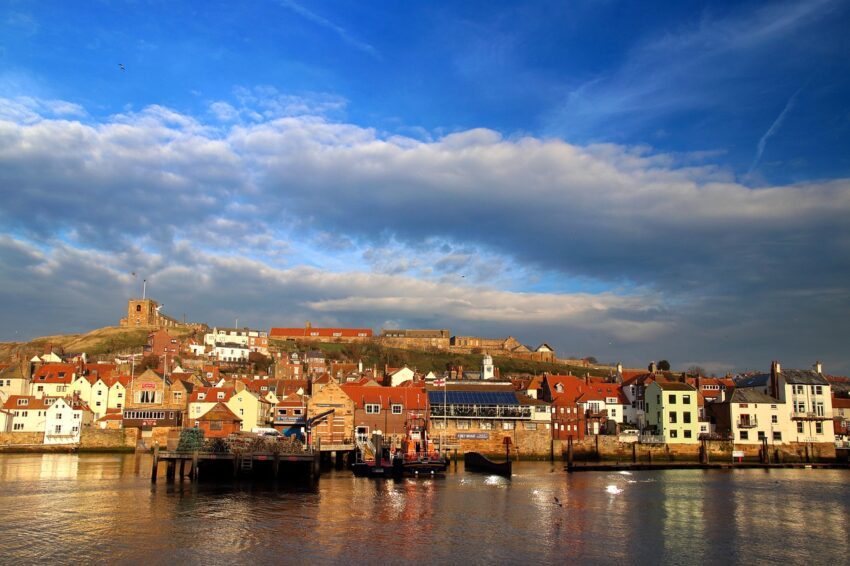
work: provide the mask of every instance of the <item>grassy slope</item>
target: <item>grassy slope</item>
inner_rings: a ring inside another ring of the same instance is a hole
[[[361,359],[366,367],[376,365],[382,369],[385,365],[392,367],[406,366],[425,372],[432,370],[442,372],[450,364],[454,366],[462,365],[466,371],[479,371],[483,356],[479,354],[461,354],[439,351],[408,350],[388,348],[373,344],[315,343],[310,345],[302,344],[301,349],[315,349],[323,351],[330,359],[356,362]],[[494,356],[494,363],[503,375],[510,374],[539,374],[546,372],[557,374],[572,373],[583,377],[587,372],[592,376],[608,376],[608,370],[539,362]],[[298,349],[294,342],[271,340],[271,346],[286,351]]]
[[[17,352],[23,350],[30,355],[42,352],[49,345],[62,348],[67,352],[86,352],[90,357],[137,352],[146,344],[148,335],[154,329],[148,328],[137,328],[105,327],[83,334],[76,334],[40,337],[26,343],[8,343],[0,344],[0,361],[10,361]],[[167,329],[172,336],[183,337],[191,333],[191,329],[177,328]]]

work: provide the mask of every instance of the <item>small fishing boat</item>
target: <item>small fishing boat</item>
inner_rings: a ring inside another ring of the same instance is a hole
[[[472,472],[488,473],[510,478],[512,474],[512,463],[509,459],[504,462],[494,462],[481,454],[476,452],[465,452],[464,459],[465,469]]]
[[[361,446],[359,452],[360,460],[352,465],[352,472],[359,477],[431,477],[443,475],[448,466],[448,461],[437,452],[432,441],[428,435],[425,419],[413,414],[406,423],[406,434],[399,448],[383,446],[383,438],[379,435],[374,435],[369,447],[371,454],[367,455],[366,447]]]

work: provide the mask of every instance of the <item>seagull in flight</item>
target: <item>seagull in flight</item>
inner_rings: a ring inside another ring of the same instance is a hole
[[[126,70],[124,65],[120,63],[118,65],[121,71],[125,71]]]

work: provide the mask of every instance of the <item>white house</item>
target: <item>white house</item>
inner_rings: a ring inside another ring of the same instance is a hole
[[[12,395],[2,404],[5,416],[2,431],[7,432],[44,432],[47,410],[56,398],[37,398],[33,396]]]
[[[83,427],[90,426],[94,420],[93,415],[87,404],[78,398],[68,397],[57,399],[47,410],[45,429],[44,444],[48,445],[61,444],[79,444]]]
[[[413,380],[415,374],[413,370],[407,367],[404,367],[389,375],[390,381],[389,385],[393,387],[397,386],[405,382]]]
[[[821,366],[818,362],[813,370],[782,370],[780,362],[773,361],[770,374],[763,374],[752,376],[740,381],[736,385],[736,389],[752,388],[761,391],[767,391],[770,396],[778,399],[791,424],[788,441],[806,443],[831,443],[835,440],[832,403],[832,395],[830,382],[823,375]]]

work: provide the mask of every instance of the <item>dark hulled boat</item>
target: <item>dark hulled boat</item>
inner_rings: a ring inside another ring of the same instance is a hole
[[[494,462],[481,454],[476,452],[465,452],[464,459],[465,469],[469,471],[485,473],[498,475],[510,478],[512,474],[512,463],[509,459],[504,462]]]

